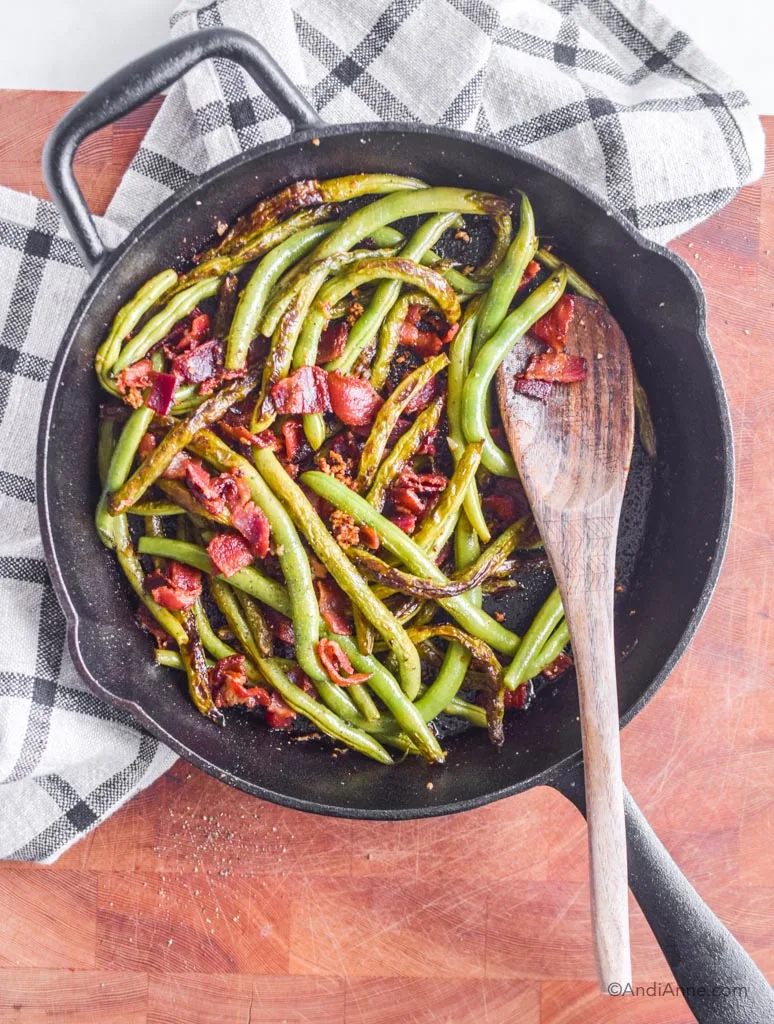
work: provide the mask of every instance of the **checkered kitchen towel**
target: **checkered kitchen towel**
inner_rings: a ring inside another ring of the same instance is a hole
[[[693,44],[646,3],[635,0],[221,0],[206,4],[185,0],[170,18],[173,35],[222,24],[253,32],[305,92],[326,120],[347,122],[383,119],[427,122],[487,134],[567,168],[654,239],[665,241],[715,212],[763,170],[762,129],[743,94]],[[64,624],[43,563],[36,518],[34,480],[36,421],[53,354],[87,278],[51,204],[0,189],[0,851],[0,857],[49,861],[174,763],[174,755],[135,726],[128,716],[104,705],[82,687],[65,648]],[[169,94],[102,222],[106,239],[115,242],[160,202],[207,167],[288,132],[288,122],[235,66],[219,59],[194,70]]]

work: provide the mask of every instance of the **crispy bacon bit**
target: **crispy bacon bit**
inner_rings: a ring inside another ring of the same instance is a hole
[[[232,524],[242,535],[248,543],[254,555],[259,558],[265,558],[269,550],[269,542],[271,533],[269,521],[263,511],[252,500],[236,505],[230,511]]]
[[[488,519],[504,527],[513,523],[529,512],[529,505],[525,494],[519,480],[513,479],[497,478],[495,493],[482,497],[482,507]]]
[[[345,594],[331,578],[315,580],[320,614],[334,633],[352,635],[352,628],[347,616],[347,600]]]
[[[523,375],[523,379],[569,384],[581,381],[585,378],[587,371],[586,361],[583,357],[571,355],[563,352],[550,352],[533,355]]]
[[[526,285],[537,275],[540,270],[540,265],[536,260],[531,260],[527,266],[520,282],[519,288],[522,288]]]
[[[170,610],[178,611],[190,608],[201,595],[202,591],[201,573],[193,568],[174,561],[169,561],[166,574],[155,572],[149,575],[145,581],[145,588],[159,605]]]
[[[156,372],[150,392],[146,401],[146,405],[161,415],[167,415],[174,404],[175,394],[177,386],[177,378],[172,374]]]
[[[542,674],[551,682],[566,672],[573,664],[572,658],[568,655],[562,652],[557,657],[554,661],[542,670]]]
[[[426,503],[420,495],[412,488],[400,487],[395,487],[392,491],[392,496],[395,507],[398,511],[406,513],[416,518],[424,513],[426,507]]]
[[[279,612],[272,609],[266,608],[264,612],[265,617],[275,637],[280,641],[291,646],[295,644],[295,637],[293,625],[291,619]]]
[[[143,435],[138,447],[138,454],[143,461],[153,450],[157,444],[157,440],[155,436],[149,432]]]
[[[318,350],[317,363],[324,363],[339,358],[344,350],[350,330],[350,324],[345,320],[341,320],[327,324],[321,335]]]
[[[265,447],[266,445],[262,443],[260,436],[251,433],[247,427],[241,424],[233,424],[223,420],[217,424],[218,428],[226,437],[245,445],[252,446]],[[271,433],[271,431],[264,431],[263,433]],[[269,439],[269,445],[273,441]],[[273,433],[270,437],[274,438]]]
[[[161,476],[166,479],[181,480],[186,480],[186,468],[189,463],[197,461],[192,459],[186,452],[179,452],[173,458]]]
[[[359,529],[361,542],[368,548],[373,551],[378,551],[380,547],[380,540],[376,530],[368,526],[361,526]]]
[[[444,346],[452,340],[459,328],[459,324],[451,325],[440,314],[421,305],[412,304],[409,308],[399,335],[400,344],[414,349],[425,358],[438,354]]]
[[[317,647],[318,656],[329,677],[334,684],[341,686],[347,686],[366,682],[371,677],[372,673],[356,673],[346,653],[336,641],[325,638],[318,642]]]
[[[378,393],[368,381],[355,377],[342,375],[335,372],[328,375],[328,383],[331,407],[335,415],[344,423],[351,426],[364,426],[372,422],[383,402]]]
[[[437,397],[445,392],[446,388],[445,381],[436,374],[433,378],[415,392],[406,405],[403,412],[408,416],[410,416],[421,411],[429,405]]]
[[[531,329],[532,334],[556,351],[561,351],[566,343],[568,327],[574,311],[574,296],[565,294],[558,301],[551,310],[538,320]]]
[[[143,402],[142,389],[152,386],[155,375],[150,359],[145,358],[134,363],[120,372],[116,380],[116,386],[119,392],[126,397],[128,404],[135,408],[139,408]]]
[[[207,546],[207,551],[217,571],[225,577],[230,577],[240,570],[252,564],[254,556],[246,540],[240,534],[221,532],[213,537]]]
[[[531,681],[527,681],[512,691],[505,689],[503,696],[503,700],[505,709],[515,709],[522,710],[526,708],[530,701],[533,695],[533,687]]]
[[[216,707],[229,707],[240,705],[252,709],[258,706],[267,706],[270,698],[268,691],[261,687],[247,688],[247,680],[245,670],[245,655],[235,654],[219,660],[214,667],[209,670],[210,685]]]
[[[174,640],[153,617],[144,605],[140,605],[137,610],[136,617],[139,625],[154,638],[157,647],[164,649],[174,646]]]
[[[176,376],[189,382],[201,384],[213,378],[217,379],[219,372],[223,365],[224,347],[222,341],[212,340],[191,348],[174,358],[172,362],[172,370]]]
[[[296,717],[296,712],[290,708],[279,694],[272,692],[269,696],[269,704],[266,709],[266,713],[265,718],[268,728],[288,730]]]
[[[213,478],[199,462],[190,459],[185,466],[185,479],[189,489],[208,512],[216,515],[222,513],[225,507],[225,501],[221,484],[217,478]]]
[[[449,480],[442,474],[428,473],[418,473],[408,466],[401,472],[396,485],[392,488],[391,495],[396,510],[414,516],[419,516],[425,513],[434,496],[445,489]]]
[[[298,419],[289,418],[283,424],[281,429],[284,441],[286,457],[290,463],[298,464],[305,460],[312,452],[311,447],[306,439],[302,423]]]
[[[328,384],[328,375],[322,368],[315,366],[303,366],[287,377],[277,382],[271,389],[271,397],[277,413],[294,415],[327,412],[331,411],[331,402]]]
[[[208,315],[194,311],[190,321],[190,325],[186,328],[186,322],[176,325],[162,342],[163,348],[168,357],[173,359],[179,354],[195,348],[210,336],[210,320]]]
[[[547,381],[526,379],[520,375],[516,375],[514,382],[514,390],[518,393],[528,398],[541,401],[545,405],[551,394],[553,385],[551,381]]]
[[[331,515],[331,529],[334,537],[340,545],[344,547],[357,545],[360,541],[360,533],[359,529],[355,524],[354,518],[350,514],[335,508]]]
[[[405,533],[409,535],[413,533],[416,527],[417,517],[409,513],[400,511],[396,511],[387,518],[401,529]]]

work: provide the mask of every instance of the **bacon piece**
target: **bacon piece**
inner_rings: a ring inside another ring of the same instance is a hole
[[[495,493],[487,495],[482,498],[482,506],[487,517],[503,526],[508,526],[529,512],[529,505],[525,494],[519,480],[513,479],[497,478]]]
[[[578,382],[585,378],[587,371],[586,360],[582,357],[568,354],[564,352],[550,352],[533,355],[526,369],[521,377],[526,380],[534,380],[567,384]]]
[[[143,401],[142,390],[152,385],[155,375],[150,359],[145,358],[130,365],[120,372],[116,380],[117,391],[126,397],[128,404],[135,408],[139,408]]]
[[[436,374],[435,376],[415,392],[406,405],[404,409],[404,414],[410,416],[421,411],[425,408],[440,395],[446,392],[446,382]]]
[[[350,326],[345,319],[334,322],[330,322],[323,331],[321,335],[318,349],[317,362],[324,363],[339,358],[344,350],[350,331]]]
[[[268,706],[270,699],[269,691],[261,687],[248,688],[245,670],[245,655],[235,654],[218,660],[215,666],[209,670],[209,679],[216,707],[229,707],[240,705],[252,709],[258,706]]]
[[[527,379],[517,374],[514,381],[514,390],[518,393],[526,397],[540,401],[544,404],[546,404],[550,396],[553,386],[552,382],[548,381]]]
[[[345,594],[331,578],[315,580],[320,614],[333,632],[346,635],[351,635],[353,631],[347,616],[347,600]]]
[[[566,672],[573,664],[572,658],[563,652],[557,656],[557,658],[542,670],[542,674],[551,682]]]
[[[290,708],[279,694],[272,692],[270,695],[270,702],[266,709],[265,719],[268,727],[274,729],[281,729],[286,730],[290,728],[296,716],[296,712]]]
[[[331,411],[331,403],[328,385],[328,375],[322,368],[315,366],[303,366],[287,377],[277,382],[271,389],[271,397],[277,413],[294,415],[327,412]]]
[[[185,466],[185,479],[189,489],[208,512],[216,515],[222,513],[225,507],[225,502],[221,485],[217,478],[213,478],[201,464],[193,460],[189,460]]]
[[[145,581],[145,588],[159,605],[170,610],[177,611],[190,608],[201,595],[202,591],[201,573],[196,569],[171,560],[168,564],[166,575],[156,572],[149,575]]]
[[[331,407],[335,415],[344,423],[351,426],[364,426],[371,423],[384,402],[378,393],[368,381],[356,377],[346,376],[335,372],[328,375],[328,383]]]
[[[404,532],[409,535],[413,533],[416,527],[417,517],[409,513],[401,511],[397,511],[387,517]]]
[[[398,511],[407,513],[414,517],[418,517],[424,513],[427,503],[414,489],[405,487],[395,487],[392,491],[392,498],[395,506]]]
[[[190,319],[190,323],[186,328],[186,320],[175,326],[169,333],[162,343],[165,352],[172,360],[181,353],[194,349],[210,336],[210,319],[208,315],[194,311]]]
[[[278,612],[273,609],[265,608],[264,615],[275,637],[282,642],[292,646],[295,644],[295,635],[292,620],[283,614]]]
[[[411,304],[399,334],[400,344],[412,348],[425,358],[436,355],[453,339],[459,328],[458,324],[450,325],[441,314],[421,305]]]
[[[242,534],[248,543],[254,555],[259,558],[265,558],[269,550],[269,543],[271,532],[269,521],[263,511],[252,500],[236,505],[230,511],[232,525]]]
[[[418,473],[408,467],[401,472],[396,485],[392,488],[391,495],[396,510],[417,517],[425,513],[434,495],[440,492],[447,486],[448,480],[443,474],[426,473]]]
[[[522,710],[526,708],[530,701],[534,691],[530,680],[518,686],[514,691],[506,689],[503,694],[503,701],[505,709],[515,709]]]
[[[286,457],[290,463],[299,464],[312,454],[311,447],[306,439],[302,423],[298,419],[288,418],[281,427],[285,448]]]
[[[174,640],[166,631],[155,619],[144,605],[140,605],[137,610],[136,617],[139,625],[154,638],[157,647],[164,649],[174,646]]]
[[[185,480],[187,468],[188,464],[194,462],[198,464],[198,460],[194,460],[185,452],[179,452],[173,458],[162,474],[163,479]]]
[[[368,526],[361,526],[359,529],[361,542],[372,551],[378,551],[380,547],[380,539],[375,529]]]
[[[359,673],[355,671],[346,653],[336,641],[324,637],[317,643],[317,651],[319,659],[329,677],[334,684],[341,686],[347,686],[365,682],[371,678],[372,673]]]
[[[219,484],[227,506],[231,512],[236,506],[245,504],[251,500],[251,492],[246,480],[237,472],[222,474],[219,478]]]
[[[226,437],[239,443],[250,446],[255,445],[261,447],[267,446],[262,444],[258,435],[252,434],[246,426],[239,424],[233,424],[223,420],[216,424],[220,432],[226,435]]]
[[[551,310],[538,320],[531,329],[532,334],[556,351],[562,350],[566,344],[567,330],[575,308],[574,296],[565,294],[558,301]]]
[[[158,443],[156,437],[150,433],[145,433],[141,439],[138,448],[138,454],[143,461],[151,453]]]
[[[220,532],[213,537],[207,546],[207,551],[217,571],[225,577],[230,577],[240,570],[252,564],[253,558],[253,553],[245,539],[237,533]]]
[[[219,371],[223,368],[224,345],[221,341],[212,340],[191,348],[174,358],[172,362],[172,370],[176,376],[189,382],[201,384],[213,378],[217,379]]]
[[[531,260],[528,264],[523,275],[518,288],[522,288],[530,282],[537,274],[540,270],[540,265],[536,260]]]
[[[174,404],[175,394],[178,382],[176,377],[172,374],[157,372],[154,377],[150,392],[146,400],[146,405],[161,415],[167,415]]]

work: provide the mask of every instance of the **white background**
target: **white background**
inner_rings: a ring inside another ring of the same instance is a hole
[[[4,0],[2,16],[4,45],[0,62],[0,88],[29,88],[71,90],[88,89],[129,60],[168,38],[168,18],[176,0]],[[774,0],[655,0],[656,6],[666,12],[675,25],[688,33],[713,59],[724,67],[747,93],[758,113],[774,114],[774,60],[771,53],[774,36]]]

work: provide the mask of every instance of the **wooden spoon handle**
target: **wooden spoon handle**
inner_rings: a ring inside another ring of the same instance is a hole
[[[543,525],[542,532],[557,530],[554,539],[562,556],[555,559],[554,568],[569,628],[576,667],[584,758],[590,862],[590,878],[593,936],[600,989],[608,993],[611,983],[625,987],[631,980],[626,843],[613,624],[614,566],[617,517],[574,517],[565,515],[560,522]]]

